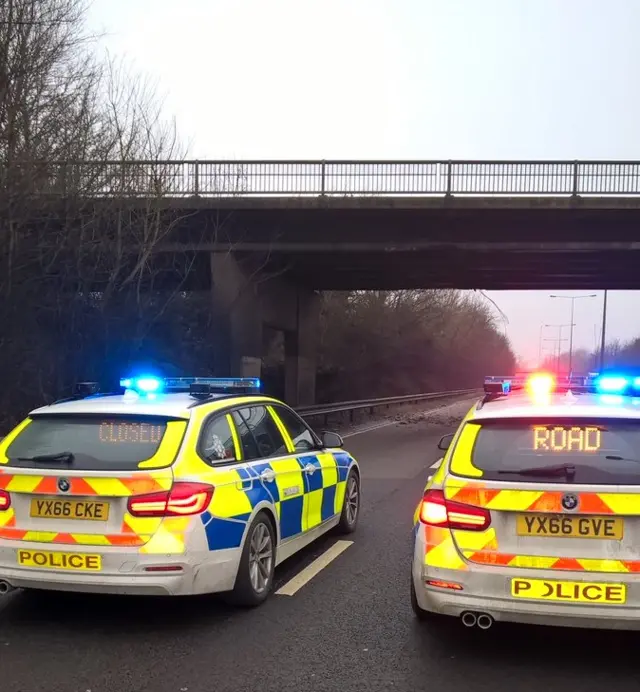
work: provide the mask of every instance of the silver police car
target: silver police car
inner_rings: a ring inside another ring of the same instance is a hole
[[[485,383],[485,396],[468,413],[455,433],[442,439],[439,446],[446,451],[440,467],[427,484],[415,514],[411,591],[412,609],[420,620],[434,623],[441,615],[460,618],[464,626],[488,629],[497,621],[617,629],[640,629],[640,377],[602,374],[578,386],[546,374],[534,374],[515,389],[508,378],[492,378]]]

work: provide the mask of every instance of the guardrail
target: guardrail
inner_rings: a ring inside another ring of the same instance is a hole
[[[386,407],[407,403],[418,403],[435,399],[441,399],[458,396],[479,394],[482,390],[478,388],[470,389],[416,394],[374,399],[347,401],[326,405],[318,405],[299,407],[295,409],[302,418],[324,417],[325,425],[329,415],[337,413],[349,413],[350,422],[353,422],[355,411],[369,409],[371,415],[375,408]]]
[[[478,388],[470,389],[416,394],[363,400],[345,401],[327,405],[326,404],[297,407],[296,410],[301,417],[308,418],[324,416],[326,422],[328,416],[335,413],[349,413],[351,422],[353,422],[355,411],[369,409],[372,414],[375,408],[384,407],[406,403],[417,403],[430,400],[480,393],[482,390]],[[0,434],[0,441],[5,437]]]
[[[640,161],[578,161],[380,160],[282,160],[260,161],[180,160],[176,161],[122,161],[13,162],[10,168],[0,168],[0,185],[14,177],[30,185],[34,194],[77,195],[92,197],[214,197],[430,195],[439,196],[465,195],[606,196],[640,196]]]

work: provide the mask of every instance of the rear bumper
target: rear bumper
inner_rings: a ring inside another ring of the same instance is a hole
[[[497,621],[556,626],[608,629],[640,630],[640,576],[626,574],[609,574],[539,570],[506,569],[495,567],[477,569],[473,567],[469,571],[426,568],[414,557],[412,575],[418,605],[424,610],[450,616],[459,617],[466,611],[487,613]],[[546,579],[555,581],[623,583],[627,586],[627,602],[622,605],[603,605],[522,599],[511,596],[511,581],[513,577],[528,579]],[[426,585],[426,579],[457,583],[462,586],[463,591],[459,591]]]
[[[58,546],[54,548],[49,544],[21,543],[20,549],[39,550],[51,552],[98,554],[102,556],[102,570],[98,572],[20,567],[17,562],[17,546],[6,546],[6,542],[0,548],[0,580],[5,581],[15,588],[19,588],[92,593],[142,595],[189,595],[230,591],[234,586],[241,553],[240,549],[221,550],[173,555],[149,555],[115,548],[67,546]],[[149,566],[166,566],[179,567],[181,571],[157,572],[144,571]]]

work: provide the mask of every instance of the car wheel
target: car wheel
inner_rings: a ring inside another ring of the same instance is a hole
[[[341,516],[337,528],[338,533],[347,534],[354,532],[356,528],[360,512],[360,502],[361,498],[360,485],[360,478],[356,471],[351,470],[348,475],[345,490],[345,494]]]
[[[274,576],[276,543],[273,525],[265,512],[260,512],[255,517],[248,530],[241,558],[234,588],[229,598],[234,604],[244,607],[254,607],[264,602],[271,591]]]

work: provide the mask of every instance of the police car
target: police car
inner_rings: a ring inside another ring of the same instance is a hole
[[[340,435],[326,432],[319,438],[293,410],[277,400],[259,394],[259,380],[243,379],[134,377],[122,380],[119,394],[101,395],[94,384],[86,383],[77,397],[35,410],[0,443],[0,594],[15,587],[124,594],[179,595],[226,592],[240,605],[254,606],[265,600],[273,583],[274,567],[330,529],[348,533],[355,531],[360,508],[360,475],[357,463],[342,447]]]
[[[440,440],[440,448],[446,450],[443,461],[425,489],[414,518],[415,543],[412,566],[411,601],[416,617],[427,622],[439,622],[438,615],[459,617],[467,627],[490,628],[495,621],[640,630],[640,377],[608,373],[567,382],[546,373],[537,373],[518,383],[506,378],[487,378],[484,399],[471,409],[455,433]]]

